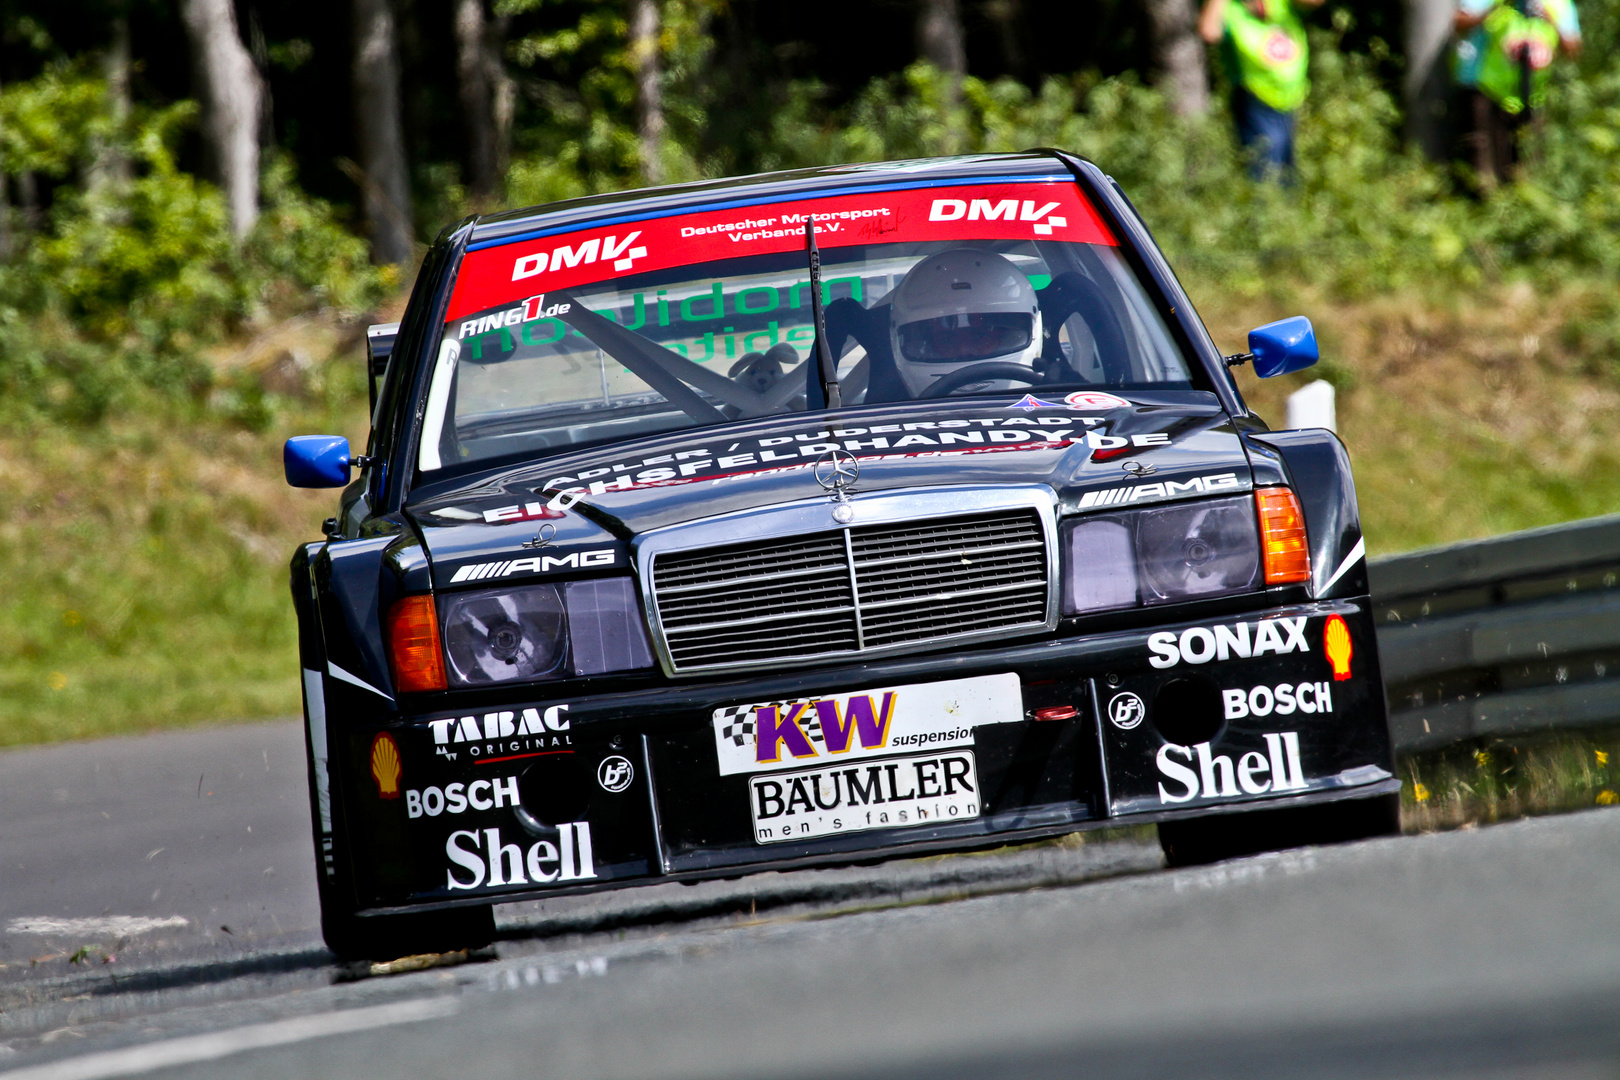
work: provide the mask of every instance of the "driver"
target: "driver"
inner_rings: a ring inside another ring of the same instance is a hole
[[[920,397],[937,380],[955,371],[998,360],[1032,369],[1044,337],[1036,292],[1028,279],[1010,260],[993,252],[957,248],[928,256],[913,266],[894,291],[891,306],[891,345],[896,368],[911,396]],[[989,377],[960,388],[975,391],[1012,389],[1013,379]]]

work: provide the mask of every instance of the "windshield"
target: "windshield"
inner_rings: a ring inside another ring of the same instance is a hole
[[[825,323],[845,408],[948,396],[1012,392],[1043,395],[1089,389],[1175,389],[1192,385],[1187,364],[1108,231],[1071,182],[985,184],[816,198],[737,210],[685,214],[495,245],[467,253],[452,298],[429,391],[418,467],[426,472],[782,413],[824,408],[804,222],[814,215]]]

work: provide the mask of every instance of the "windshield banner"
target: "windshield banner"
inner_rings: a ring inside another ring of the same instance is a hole
[[[445,320],[449,323],[470,313],[530,299],[541,300],[545,292],[611,279],[618,276],[749,255],[805,251],[805,221],[814,216],[817,244],[824,249],[879,243],[967,240],[1053,240],[1114,246],[1115,240],[1072,181],[964,185],[831,196],[649,219],[519,241],[466,253]]]

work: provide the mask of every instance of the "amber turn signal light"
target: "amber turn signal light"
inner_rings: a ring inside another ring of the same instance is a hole
[[[432,595],[418,595],[403,598],[394,604],[388,615],[387,624],[392,672],[397,692],[417,692],[443,690],[447,685],[435,604]]]
[[[1310,577],[1309,551],[1304,519],[1297,496],[1285,486],[1255,489],[1255,498],[1260,525],[1265,581],[1267,586],[1308,581]]]

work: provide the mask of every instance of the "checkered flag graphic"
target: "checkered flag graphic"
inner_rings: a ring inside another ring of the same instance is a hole
[[[730,739],[737,747],[744,747],[753,736],[755,724],[755,712],[747,706],[731,706],[719,711],[720,715],[715,718],[721,724],[720,732],[722,739]]]
[[[804,704],[805,708],[797,722],[811,743],[824,744],[819,715],[808,703],[789,701],[780,701],[749,706],[733,706],[718,710],[716,718],[722,739],[730,739],[738,748],[747,745],[754,737],[756,722],[756,710],[774,705],[778,710],[778,715],[787,715],[796,705]]]

